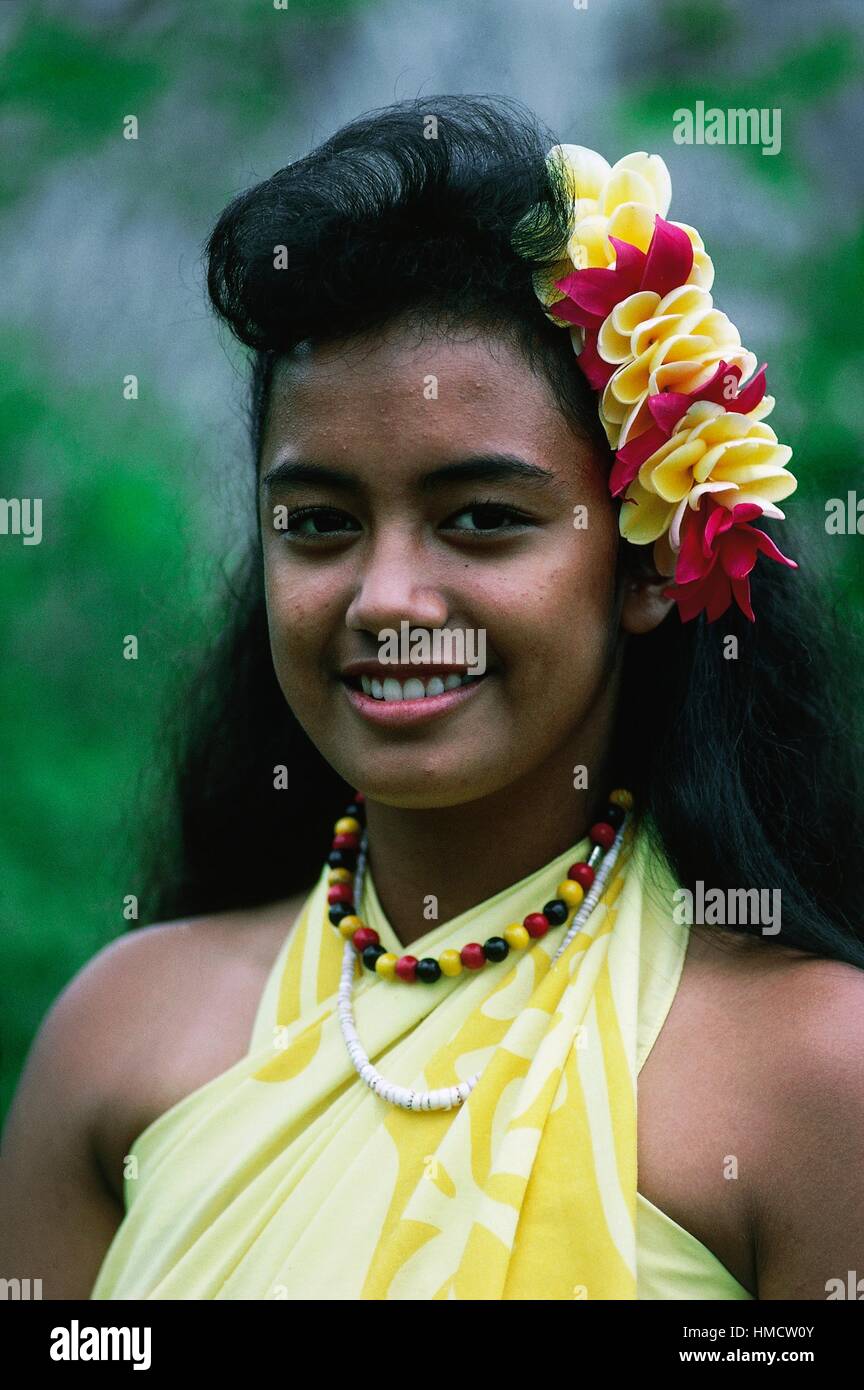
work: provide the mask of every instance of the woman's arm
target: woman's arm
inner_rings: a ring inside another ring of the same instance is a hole
[[[246,1053],[264,983],[306,895],[258,908],[141,928],[110,943],[78,973],[51,1008],[31,1049],[8,1120],[0,1154],[0,1278],[41,1279],[43,1298],[89,1298],[99,1268],[123,1214],[117,1193],[122,1183],[122,1157],[133,1137],[155,1116],[238,1061]],[[103,1175],[111,1169],[114,1188]]]
[[[101,951],[71,982],[50,1009],[31,1048],[6,1124],[0,1156],[0,1279],[40,1280],[43,1299],[87,1299],[100,1265],[124,1212],[101,1174],[94,1145],[95,1127],[105,1093],[106,1078],[112,1074],[109,1022],[113,1014],[109,997],[120,972],[125,938]]]
[[[864,972],[847,964],[817,961],[792,977],[784,1015],[778,1015],[762,1042],[774,1057],[772,1094],[766,1098],[760,1158],[752,1178],[757,1207],[757,1261],[758,1297],[763,1300],[825,1300],[831,1297],[864,1299]]]

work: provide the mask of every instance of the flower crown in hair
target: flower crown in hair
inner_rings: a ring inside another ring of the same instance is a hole
[[[612,497],[624,495],[618,523],[621,535],[634,544],[652,544],[657,572],[676,581],[663,595],[674,599],[685,623],[705,609],[709,623],[721,616],[733,600],[750,621],[755,621],[750,602],[749,575],[759,554],[797,568],[752,521],[760,515],[784,519],[777,504],[796,490],[798,480],[784,467],[793,453],[764,421],[776,402],[766,394],[765,368],[742,345],[737,329],[712,302],[713,265],[695,228],[665,219],[671,199],[671,178],[662,157],[641,152],[629,154],[611,167],[600,154],[578,145],[557,145],[546,156],[553,173],[562,176],[571,202],[571,231],[560,261],[549,271],[534,273],[535,290],[550,321],[570,330],[579,366],[593,389],[600,392],[599,414],[616,458],[608,481]]]

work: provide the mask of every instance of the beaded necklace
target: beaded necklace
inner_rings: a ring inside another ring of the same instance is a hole
[[[433,985],[442,975],[455,977],[465,969],[474,971],[507,958],[511,949],[522,949],[574,914],[572,922],[550,965],[560,956],[583,925],[599,899],[619,853],[633,801],[631,792],[618,788],[611,793],[602,816],[588,831],[593,847],[587,860],[574,863],[556,890],[557,896],[519,923],[510,923],[500,936],[489,937],[483,944],[468,942],[459,950],[447,949],[436,959],[393,954],[382,946],[377,932],[364,923],[355,910],[361,899],[369,845],[365,825],[365,797],[359,792],[334,827],[334,835],[328,860],[328,913],[330,922],[346,940],[337,1003],[341,1029],[350,1057],[361,1079],[380,1097],[401,1108],[418,1111],[449,1109],[464,1102],[479,1080],[480,1072],[456,1086],[430,1091],[417,1091],[389,1081],[373,1067],[358,1038],[351,1001],[358,954],[364,967],[386,981]]]

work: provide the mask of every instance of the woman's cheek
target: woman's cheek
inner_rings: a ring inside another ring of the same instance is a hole
[[[286,643],[303,645],[316,635],[319,645],[328,632],[329,615],[332,608],[332,598],[325,584],[304,580],[286,567],[276,568],[271,566],[265,573],[265,591],[271,631],[275,631]]]

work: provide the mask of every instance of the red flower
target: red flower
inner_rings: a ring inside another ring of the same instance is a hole
[[[608,237],[616,252],[615,268],[591,268],[575,270],[554,283],[567,296],[549,307],[555,315],[586,330],[584,347],[577,360],[592,388],[598,390],[605,386],[616,369],[614,364],[606,363],[597,352],[596,344],[601,324],[616,305],[633,294],[642,291],[653,291],[662,298],[672,290],[687,283],[694,260],[693,247],[686,233],[656,214],[653,234],[647,253],[615,237]]]
[[[687,622],[704,609],[707,613],[707,621],[712,622],[722,615],[734,599],[749,621],[755,621],[750,602],[749,575],[760,552],[793,568],[799,567],[796,562],[784,556],[765,533],[748,524],[763,512],[755,503],[739,503],[729,510],[704,493],[698,510],[687,507],[681,528],[681,547],[675,573],[675,585],[662,591],[664,597],[673,598],[678,605],[681,620]]]

